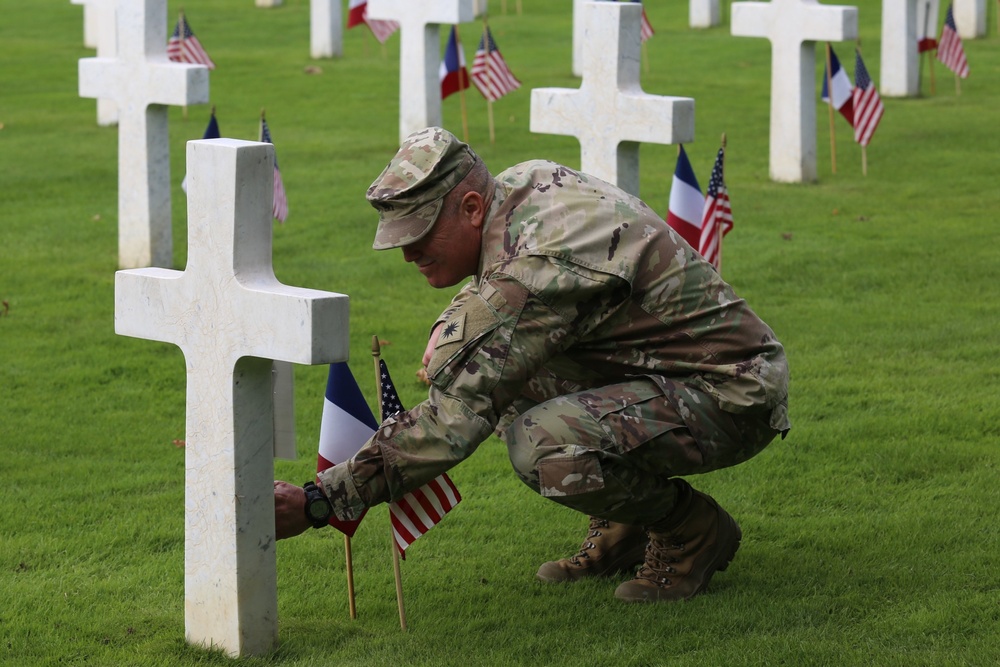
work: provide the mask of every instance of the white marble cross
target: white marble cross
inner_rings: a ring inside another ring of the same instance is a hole
[[[917,44],[917,5],[927,0],[882,0],[882,25],[881,60],[879,86],[881,94],[888,97],[905,97],[919,95],[919,64]]]
[[[721,17],[720,0],[690,0],[689,9],[689,21],[690,27],[697,28],[706,28],[720,25],[721,21]]]
[[[668,144],[687,143],[694,139],[694,99],[653,95],[643,92],[640,85],[640,26],[642,7],[637,3],[590,2],[584,5],[586,48],[583,66],[583,78],[580,89],[543,88],[531,90],[530,132],[576,136],[581,143],[581,170],[618,186],[635,195],[639,193],[639,142]]]
[[[232,656],[257,655],[272,650],[278,634],[272,453],[272,359],[303,364],[325,364],[348,359],[348,299],[345,295],[282,285],[272,270],[272,190],[274,149],[270,144],[224,139],[190,141],[187,145],[189,258],[184,272],[158,268],[118,271],[115,281],[115,332],[121,335],[172,343],[182,347],[187,369],[185,510],[185,632],[189,643],[222,648]]]
[[[736,2],[731,5],[731,33],[736,36],[763,37],[770,39],[772,50],[772,63],[770,109],[770,178],[779,182],[816,181],[816,88],[815,41],[849,41],[857,37],[857,7],[820,5],[816,0],[774,0],[770,2]]]
[[[172,265],[172,234],[168,120],[166,105],[186,105],[208,103],[208,69],[202,65],[170,62],[166,55],[167,31],[166,0],[118,0],[116,9],[119,40],[116,58],[86,58],[79,61],[79,96],[112,99],[117,104],[119,116],[118,164],[119,268],[132,268],[152,266],[168,267]]]
[[[972,39],[986,35],[987,11],[987,5],[986,0],[953,0],[953,15],[958,33],[963,40]]]
[[[585,32],[585,18],[583,8],[585,4],[592,0],[573,0],[572,19],[572,72],[574,76],[580,77],[583,75],[584,59],[584,55],[587,48]]]
[[[400,101],[399,132],[400,142],[414,131],[430,126],[438,126],[442,124],[439,70],[441,59],[440,24],[457,24],[473,21],[476,3],[472,0],[424,0],[417,2],[410,0],[368,0],[368,18],[397,21],[400,25]]]
[[[85,45],[96,49],[96,57],[101,58],[115,58],[117,51],[117,37],[116,0],[72,0],[73,4],[82,4],[84,8],[85,36]],[[97,122],[99,126],[109,126],[117,124],[118,120],[117,107],[113,100],[98,98],[97,103]]]
[[[310,54],[313,59],[338,57],[343,54],[343,20],[340,0],[310,0]]]
[[[83,42],[86,47],[95,49],[98,45],[98,22],[96,13],[91,10],[95,3],[95,0],[70,0],[71,4],[83,6],[84,34]]]

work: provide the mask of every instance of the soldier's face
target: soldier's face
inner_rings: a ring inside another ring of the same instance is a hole
[[[482,198],[477,193],[471,192],[466,194],[457,211],[446,205],[431,229],[423,238],[402,248],[405,261],[414,263],[432,287],[439,288],[454,286],[476,273],[479,261],[483,215]]]

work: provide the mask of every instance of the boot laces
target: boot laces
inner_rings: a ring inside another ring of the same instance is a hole
[[[665,540],[651,536],[646,550],[644,564],[636,574],[636,578],[646,579],[662,586],[668,586],[672,584],[668,575],[678,573],[673,564],[680,562],[677,554],[686,551],[686,543],[674,540],[668,535]]]
[[[569,559],[575,565],[580,565],[580,559],[590,559],[590,550],[596,548],[596,544],[592,540],[597,537],[599,537],[603,534],[600,529],[609,527],[609,521],[595,517],[590,517],[590,522],[588,535],[582,544],[579,551]]]

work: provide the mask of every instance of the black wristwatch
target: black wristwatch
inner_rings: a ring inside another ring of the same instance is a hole
[[[327,525],[332,514],[332,506],[320,488],[315,483],[310,481],[303,486],[306,498],[305,505],[305,513],[307,518],[314,528],[321,528]]]

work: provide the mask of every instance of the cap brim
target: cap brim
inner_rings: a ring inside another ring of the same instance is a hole
[[[439,215],[444,201],[442,197],[422,207],[413,213],[400,217],[387,218],[385,212],[380,213],[380,218],[373,244],[373,250],[383,250],[406,246],[420,240],[431,230]]]

